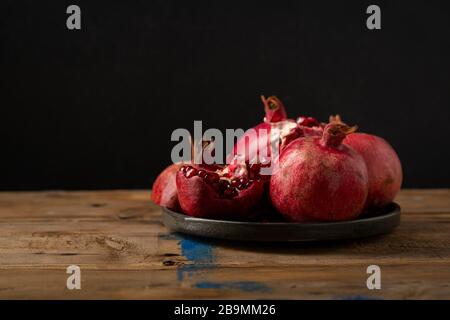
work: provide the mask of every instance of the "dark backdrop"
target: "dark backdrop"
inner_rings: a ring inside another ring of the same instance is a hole
[[[204,127],[231,128],[247,128],[259,122],[263,115],[259,94],[277,94],[286,104],[290,115],[309,114],[324,120],[332,113],[339,113],[350,123],[358,124],[363,131],[377,134],[389,140],[399,154],[404,168],[404,187],[450,187],[449,152],[450,62],[450,14],[442,1],[400,1],[378,2],[382,11],[382,30],[371,31],[366,28],[366,8],[372,1],[197,1],[45,1],[3,0],[0,5],[0,48],[1,106],[0,127],[0,188],[4,190],[124,188],[149,188],[156,175],[170,162],[171,132],[180,127],[192,129],[194,120],[204,120]],[[66,7],[72,3],[80,5],[82,12],[82,31],[69,31],[66,27]]]

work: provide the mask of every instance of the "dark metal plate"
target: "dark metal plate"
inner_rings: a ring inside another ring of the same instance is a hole
[[[197,236],[220,239],[248,241],[318,241],[359,238],[383,234],[388,233],[395,229],[400,223],[400,208],[398,204],[392,203],[375,214],[344,222],[318,223],[258,222],[244,222],[216,220],[197,218],[174,212],[166,208],[163,208],[163,222],[165,226],[174,231]]]

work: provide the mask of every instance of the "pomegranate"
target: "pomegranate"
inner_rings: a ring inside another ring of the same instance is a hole
[[[379,208],[392,202],[399,191],[402,183],[402,170],[401,163],[396,153],[389,143],[382,138],[375,135],[364,133],[356,133],[346,137],[343,143],[350,146],[362,156],[366,164],[369,182],[368,193],[365,208],[367,210]],[[330,117],[330,122],[333,121],[343,123],[339,115]]]
[[[389,143],[382,138],[375,135],[364,133],[359,133],[348,136],[343,142],[350,146],[358,152],[364,159],[367,167],[369,180],[369,190],[365,208],[369,210],[383,206],[392,202],[400,190],[402,181],[402,169],[400,161],[396,153]]]
[[[286,110],[283,104],[277,97],[273,96],[266,98],[262,95],[261,97],[265,110],[265,117],[263,122],[248,130],[244,134],[237,142],[234,147],[232,154],[228,158],[229,163],[231,159],[235,160],[239,156],[242,162],[253,164],[259,164],[265,166],[269,166],[272,160],[278,161],[275,159],[271,159],[272,154],[272,145],[279,146],[280,151],[289,143],[299,137],[307,135],[321,135],[322,130],[318,121],[311,117],[299,117],[297,121],[287,118]]]
[[[343,142],[350,146],[358,152],[364,159],[367,167],[369,180],[369,190],[365,208],[371,209],[383,206],[392,202],[400,190],[402,182],[402,169],[400,161],[395,151],[387,141],[378,136],[365,133],[356,133],[358,134],[348,136]]]
[[[286,219],[299,222],[310,221],[336,221],[347,220],[355,218],[362,212],[368,191],[368,176],[366,166],[362,157],[353,149],[342,143],[346,136],[356,130],[340,123],[329,123],[324,129],[321,137],[309,137],[299,138],[291,142],[281,153],[279,161],[279,169],[272,176],[270,182],[270,196],[275,207]]]
[[[153,201],[157,204],[168,208],[177,211],[180,209],[177,192],[176,181],[176,174],[182,165],[180,164],[172,164],[162,171],[157,178],[153,184],[151,197]]]
[[[178,196],[181,208],[185,214],[196,217],[217,219],[236,220],[250,220],[256,212],[254,210],[260,202],[264,191],[264,184],[257,174],[247,169],[247,164],[242,164],[232,171],[227,167],[217,170],[213,170],[209,167],[198,166],[194,165],[184,165],[177,173],[176,178],[176,182],[178,190]]]

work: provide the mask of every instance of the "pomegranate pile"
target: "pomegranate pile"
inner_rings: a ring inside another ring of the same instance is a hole
[[[300,116],[296,119],[288,118],[285,107],[279,99],[273,96],[268,98],[262,97],[265,113],[264,121],[253,128],[253,135],[248,131],[237,141],[232,152],[227,157],[227,165],[213,165],[185,163],[171,165],[161,172],[153,184],[152,199],[156,204],[187,215],[201,218],[245,221],[276,222],[281,221],[302,222],[327,222],[351,220],[361,215],[375,212],[392,202],[400,189],[402,181],[402,167],[397,154],[387,141],[373,134],[355,132],[358,127],[346,125],[338,115],[330,117],[326,123],[309,116]],[[278,154],[270,154],[270,146],[274,143],[278,144]],[[268,174],[263,172],[263,168],[275,168]],[[278,134],[262,134],[265,132],[274,133]]]

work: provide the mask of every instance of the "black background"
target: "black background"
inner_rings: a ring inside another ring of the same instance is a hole
[[[405,187],[450,187],[449,152],[450,86],[450,13],[444,1],[393,1],[385,2],[347,1],[149,1],[1,1],[0,8],[0,89],[0,190],[129,188],[149,188],[155,177],[170,161],[171,132],[178,127],[192,129],[194,120],[203,120],[203,128],[249,128],[262,120],[263,112],[259,96],[275,94],[284,101],[292,118],[304,113],[325,120],[329,114],[340,113],[348,123],[360,125],[361,131],[377,134],[387,139],[397,151],[402,161]],[[366,28],[366,7],[374,3],[381,5],[383,29],[371,31]],[[66,7],[71,4],[80,5],[82,13],[82,31],[69,31],[66,27]]]

